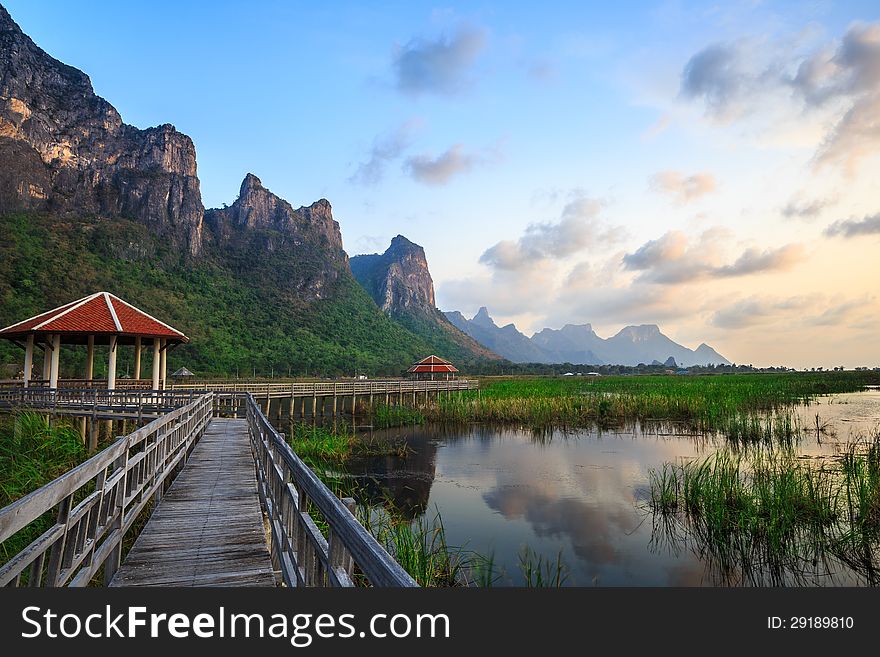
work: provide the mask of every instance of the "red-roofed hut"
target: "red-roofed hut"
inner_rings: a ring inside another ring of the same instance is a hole
[[[459,370],[453,366],[450,362],[436,356],[432,355],[414,364],[406,372],[414,378],[434,380],[435,375],[445,375],[445,379],[454,378],[456,374]]]
[[[188,342],[187,336],[109,292],[98,292],[4,328],[0,332],[0,338],[7,338],[25,349],[24,386],[29,387],[33,365],[34,347],[40,347],[44,350],[43,378],[53,390],[58,387],[59,357],[61,344],[88,346],[88,353],[85,379],[91,381],[93,377],[94,345],[108,345],[109,354],[107,389],[116,388],[116,371],[117,349],[120,345],[133,345],[135,350],[134,379],[140,380],[142,346],[144,340],[152,340],[153,350],[152,389],[164,388],[167,370],[167,351],[170,345]]]

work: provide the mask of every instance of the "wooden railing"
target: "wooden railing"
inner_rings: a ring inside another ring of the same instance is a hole
[[[65,389],[84,388],[90,389],[95,388],[107,390],[107,379],[59,379],[57,387]],[[130,389],[149,390],[152,386],[152,379],[117,379],[115,385],[115,389]],[[23,379],[0,380],[0,388],[5,387],[23,387]],[[30,379],[28,387],[34,388],[49,387],[51,381],[39,379]]]
[[[260,498],[268,517],[271,530],[271,553],[274,566],[280,572],[286,586],[354,586],[353,575],[355,568],[374,586],[410,587],[418,585],[352,514],[353,500],[341,500],[328,489],[312,470],[307,467],[261,412],[252,395],[248,393],[246,408],[249,435],[255,455]],[[320,531],[309,511],[311,505],[315,508],[329,527],[327,537]]]
[[[196,391],[155,391],[134,389],[112,390],[97,388],[84,388],[64,389],[8,387],[0,389],[0,407],[20,409],[32,408],[62,412],[66,409],[104,409],[136,413],[146,411],[154,412],[159,411],[164,412],[191,402],[201,394]]]
[[[479,388],[478,380],[460,379],[448,380],[390,380],[300,383],[293,382],[279,383],[217,382],[197,382],[182,384],[171,384],[169,388],[176,391],[189,390],[223,392],[246,392],[260,398],[267,396],[338,396],[391,394],[459,390],[474,390]]]
[[[0,510],[0,543],[48,515],[52,524],[0,568],[0,586],[86,586],[103,567],[105,585],[119,567],[123,537],[152,499],[159,497],[175,472],[185,462],[188,452],[211,420],[214,394],[208,393],[200,396],[128,435],[120,437],[110,446],[54,481]]]

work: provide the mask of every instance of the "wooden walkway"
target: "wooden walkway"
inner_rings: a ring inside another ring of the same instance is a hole
[[[275,582],[257,490],[254,461],[247,433],[247,420],[214,418],[196,445],[183,470],[163,497],[111,582],[109,586],[274,586]]]

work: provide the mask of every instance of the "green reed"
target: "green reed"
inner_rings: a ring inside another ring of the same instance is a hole
[[[45,416],[30,411],[4,416],[0,425],[0,508],[7,505],[48,483],[85,460],[87,452],[79,433],[70,423],[63,421],[48,422]],[[0,563],[4,562],[17,553],[50,527],[53,521],[51,514],[46,514],[0,544]]]
[[[378,456],[391,454],[405,458],[409,450],[403,440],[381,439],[365,434],[357,434],[345,425],[330,428],[308,423],[293,423],[287,439],[295,453],[309,465],[339,464],[350,458],[357,456]]]
[[[812,401],[819,395],[863,390],[865,385],[880,382],[880,374],[873,372],[839,372],[831,373],[740,374],[692,376],[525,377],[519,378],[489,378],[481,380],[481,390],[454,394],[428,406],[423,412],[426,419],[435,421],[504,422],[536,427],[568,427],[611,426],[629,422],[660,421],[681,423],[690,430],[708,433],[723,432],[739,442],[792,440],[803,430],[792,410],[794,406]]]
[[[705,459],[666,464],[650,473],[650,508],[654,515],[666,521],[663,526],[667,531],[673,519],[710,562],[729,572],[737,570],[753,582],[759,577],[769,577],[772,583],[784,583],[787,576],[797,579],[807,569],[818,569],[831,558],[849,565],[858,573],[873,578],[880,547],[880,441],[876,433],[870,439],[851,443],[839,459],[804,459],[791,450],[768,449],[740,452],[724,449]]]

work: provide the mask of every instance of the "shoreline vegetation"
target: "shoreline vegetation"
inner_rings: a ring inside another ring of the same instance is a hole
[[[88,455],[79,433],[71,423],[63,420],[50,425],[45,416],[30,411],[0,417],[0,508],[5,507],[31,492],[50,482],[84,461]],[[54,519],[48,513],[0,544],[0,564],[4,563],[50,527]]]
[[[410,419],[409,423],[444,422],[516,424],[538,429],[608,428],[647,422],[677,423],[692,433],[721,434],[732,442],[790,441],[811,427],[803,427],[793,411],[796,406],[813,402],[820,396],[861,391],[872,385],[880,385],[880,371],[851,372],[666,376],[660,375],[562,378],[508,377],[481,380],[481,390],[457,394],[431,402]]]
[[[814,584],[843,565],[872,585],[880,584],[880,427],[871,434],[849,444],[835,457],[803,458],[790,449],[763,449],[735,453],[725,448],[706,458],[666,464],[650,473],[650,498],[647,505],[655,520],[655,532],[670,546],[693,544],[722,577],[724,583],[745,583],[755,585]]]

